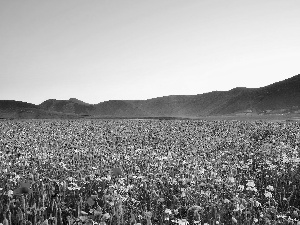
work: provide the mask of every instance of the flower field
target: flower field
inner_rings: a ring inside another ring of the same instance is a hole
[[[238,224],[252,225],[257,224],[300,224],[300,126],[296,123],[274,122],[264,122],[177,120],[25,120],[15,121],[0,121],[0,225],[41,224],[103,224],[112,225],[143,224],[147,225],[164,224],[168,225],[185,224],[233,225]]]

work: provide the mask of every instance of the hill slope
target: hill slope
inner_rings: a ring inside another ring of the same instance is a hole
[[[10,100],[0,100],[0,119],[49,119],[53,118],[57,119],[62,118],[78,118],[78,116],[76,115],[58,112],[54,112],[46,110],[44,110],[37,105],[25,102]]]
[[[217,91],[196,95],[177,95],[160,97],[146,100],[115,100],[107,101],[96,104],[89,104],[74,98],[67,100],[61,100],[49,99],[38,105],[28,103],[13,101],[0,101],[0,112],[4,112],[18,118],[23,115],[40,118],[44,117],[77,118],[85,116],[94,117],[162,117],[195,117],[221,115],[264,114],[300,113],[300,74],[288,79],[260,88],[252,88],[238,87],[228,91]]]
[[[72,99],[66,100],[62,100],[50,99],[45,101],[39,105],[40,108],[48,111],[65,113],[81,115],[88,115],[94,110],[94,106],[80,101],[76,99],[77,100]]]

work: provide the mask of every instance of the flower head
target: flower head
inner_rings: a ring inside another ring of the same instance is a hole
[[[272,198],[272,193],[271,192],[265,191],[265,195],[264,193],[265,197],[269,198]]]
[[[254,188],[255,186],[255,184],[253,180],[249,180],[246,185],[249,187],[250,187]]]
[[[268,185],[266,189],[270,191],[274,191],[274,187],[270,185]]]

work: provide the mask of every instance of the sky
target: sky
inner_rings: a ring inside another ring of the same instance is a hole
[[[229,90],[236,87],[258,88],[300,74],[300,1],[295,0],[89,0],[0,0],[0,100],[16,100],[39,104],[48,99],[63,99],[76,98],[92,104],[110,100],[122,100],[147,99],[171,95],[194,95],[219,90]]]

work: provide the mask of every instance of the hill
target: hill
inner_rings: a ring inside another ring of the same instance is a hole
[[[228,91],[217,91],[195,95],[178,95],[166,96],[145,100],[112,100],[103,102],[96,104],[89,104],[75,98],[71,98],[68,100],[63,100],[49,99],[38,105],[19,101],[5,100],[0,101],[0,119],[4,115],[5,118],[9,116],[18,118],[20,117],[49,118],[82,118],[86,117],[91,118],[148,118],[152,117],[187,118],[196,118],[208,116],[214,116],[263,115],[296,114],[300,114],[300,74],[288,79],[260,88],[254,88],[238,87]]]
[[[94,106],[83,102],[79,100],[70,98],[72,99],[66,100],[62,100],[50,99],[45,101],[39,105],[40,108],[47,111],[56,112],[66,113],[80,115],[90,115],[93,110],[94,110]]]
[[[73,119],[78,118],[78,117],[79,116],[70,114],[58,112],[53,112],[41,109],[38,105],[35,105],[30,103],[18,101],[10,100],[0,100],[0,119],[44,119],[46,118],[51,119],[70,118],[68,119],[75,118]]]

